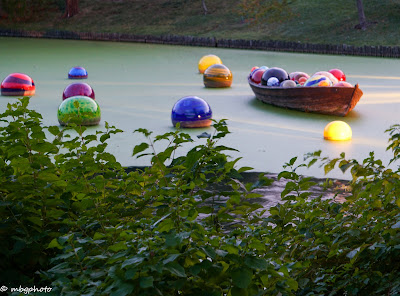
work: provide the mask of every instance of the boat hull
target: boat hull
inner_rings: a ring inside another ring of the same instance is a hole
[[[297,110],[305,112],[315,113],[338,116],[346,116],[356,105],[361,98],[363,94],[357,83],[354,88],[346,87],[295,87],[291,88],[271,87],[256,84],[249,80],[249,84],[253,91],[257,99],[265,103],[280,107]]]

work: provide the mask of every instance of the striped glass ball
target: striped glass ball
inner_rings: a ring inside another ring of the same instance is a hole
[[[232,73],[229,69],[229,68],[222,64],[214,64],[206,69],[203,76],[203,80],[205,87],[210,88],[221,88],[230,87],[232,83]]]
[[[35,86],[34,82],[31,77],[25,74],[19,73],[12,73],[5,78],[1,84],[1,95],[6,96],[33,96],[35,93]]]
[[[325,76],[319,75],[315,75],[311,77],[304,83],[305,88],[306,87],[311,87],[328,86],[332,86],[332,81],[331,83],[330,79]]]

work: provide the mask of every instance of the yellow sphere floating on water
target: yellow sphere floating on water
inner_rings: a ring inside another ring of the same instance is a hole
[[[199,73],[203,74],[206,69],[212,65],[217,64],[222,64],[222,62],[220,58],[218,56],[210,54],[210,55],[203,56],[199,61],[198,64]]]
[[[340,121],[333,121],[326,125],[324,129],[324,139],[328,140],[339,141],[343,141],[350,140],[352,137],[352,132],[351,128],[346,122]]]

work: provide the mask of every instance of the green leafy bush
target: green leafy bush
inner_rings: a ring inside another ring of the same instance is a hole
[[[0,261],[0,277],[7,286],[34,285],[52,286],[54,295],[340,295],[377,295],[398,294],[400,289],[399,259],[400,241],[400,217],[399,172],[385,167],[373,154],[361,163],[346,159],[344,154],[332,160],[316,152],[308,155],[305,163],[297,164],[296,157],[290,160],[278,177],[287,181],[281,196],[283,200],[267,212],[253,200],[261,196],[254,191],[261,186],[267,186],[273,182],[262,175],[256,183],[245,183],[240,174],[251,168],[236,169],[236,161],[225,153],[234,149],[219,144],[219,140],[230,133],[224,120],[214,123],[213,133],[203,133],[196,142],[187,134],[179,130],[156,136],[144,129],[135,130],[147,139],[133,148],[133,157],[150,156],[151,166],[128,172],[106,151],[108,139],[122,131],[105,123],[105,130],[90,134],[78,123],[62,129],[58,126],[42,127],[40,114],[28,108],[29,98],[24,98],[9,106],[0,117]],[[311,186],[332,186],[332,181],[317,185],[311,178],[297,175],[298,167],[311,166],[319,162],[327,172],[338,166],[342,171],[351,170],[353,178],[347,186],[348,192],[339,199],[340,192],[332,198],[311,198]],[[389,147],[394,153],[393,162],[397,160],[399,153],[400,126],[396,125],[387,130],[391,135]],[[186,144],[192,147],[185,156],[175,157],[176,151]],[[158,153],[156,142],[165,142],[167,147]]]

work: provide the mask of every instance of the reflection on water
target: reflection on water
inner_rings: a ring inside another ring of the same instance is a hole
[[[375,79],[392,80],[400,80],[400,77],[396,76],[382,76],[364,75],[348,75],[348,78],[354,78],[371,79]]]
[[[375,92],[373,93],[368,93],[363,96],[363,100],[358,103],[360,104],[385,104],[400,103],[400,92]]]

